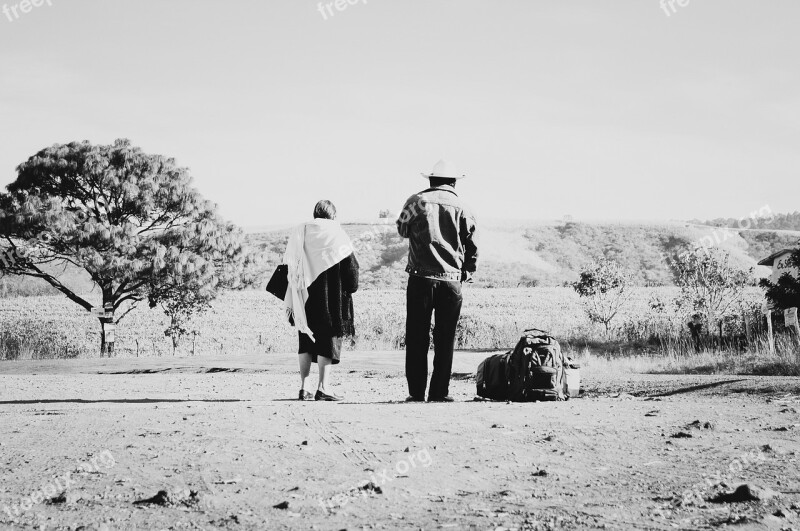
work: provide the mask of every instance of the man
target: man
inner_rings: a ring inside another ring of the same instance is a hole
[[[478,255],[475,218],[455,192],[456,182],[463,177],[452,164],[442,159],[434,168],[432,173],[422,175],[430,181],[430,187],[408,199],[397,222],[399,235],[409,239],[409,256],[406,271],[409,275],[407,295],[406,348],[406,373],[409,391],[408,402],[424,402],[428,371],[427,358],[430,339],[431,317],[435,311],[435,327],[433,335],[435,353],[428,397],[428,402],[450,402],[449,389],[456,328],[460,315],[462,300],[462,282],[472,282]]]

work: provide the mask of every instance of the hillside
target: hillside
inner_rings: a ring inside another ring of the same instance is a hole
[[[718,227],[772,230],[800,231],[800,212],[795,212],[783,214],[772,214],[771,210],[766,205],[757,211],[753,212],[747,217],[738,219],[734,218],[719,218],[705,221],[693,220],[692,223]]]
[[[676,222],[631,224],[617,223],[584,223],[568,222],[547,224],[498,224],[482,227],[480,239],[480,259],[477,286],[484,287],[554,286],[575,280],[582,265],[593,258],[602,256],[616,260],[633,273],[639,285],[672,285],[672,275],[663,257],[692,245],[717,246],[730,252],[734,262],[744,267],[755,267],[757,275],[764,276],[769,270],[756,266],[757,261],[777,250],[795,245],[799,234],[787,231],[730,229]],[[406,264],[407,244],[397,235],[393,224],[344,224],[345,228],[353,240],[361,263],[364,288],[402,288],[406,278],[403,272]],[[251,239],[267,251],[271,264],[277,264],[284,250],[288,230],[249,235]]]
[[[672,285],[671,272],[662,258],[692,244],[714,245],[728,250],[736,263],[744,267],[756,267],[757,275],[764,276],[769,270],[755,266],[757,261],[777,250],[796,245],[800,233],[783,230],[733,229],[690,223],[675,222],[630,224],[609,222],[603,223],[556,222],[548,223],[496,223],[481,227],[479,272],[475,287],[559,286],[576,279],[581,266],[594,257],[602,256],[616,260],[633,273],[638,285]],[[384,222],[343,224],[345,229],[353,240],[362,269],[362,285],[364,289],[389,288],[404,288],[407,243],[397,235],[393,222]],[[248,234],[248,240],[266,253],[270,272],[278,264],[283,254],[289,233],[288,228]],[[0,296],[53,294],[55,290],[35,279],[26,278],[0,277]],[[69,268],[64,272],[65,283],[82,292],[90,290],[92,286],[86,275]]]

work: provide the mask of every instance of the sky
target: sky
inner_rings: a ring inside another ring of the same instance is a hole
[[[20,0],[0,1],[0,187],[16,179],[16,166],[48,145],[84,140],[104,145],[125,137],[145,151],[173,157],[190,171],[201,194],[218,204],[222,216],[245,227],[283,225],[307,220],[317,199],[333,200],[343,220],[373,219],[382,209],[399,210],[406,198],[426,185],[420,175],[445,156],[467,175],[457,189],[481,219],[527,219],[658,220],[746,216],[767,206],[775,213],[800,209],[800,2],[793,0],[677,0],[473,0],[340,0],[339,5],[315,0],[42,0],[22,13]]]

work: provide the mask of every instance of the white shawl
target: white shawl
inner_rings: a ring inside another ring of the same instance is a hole
[[[288,276],[289,286],[284,300],[287,313],[293,320],[297,330],[306,334],[314,341],[314,336],[308,325],[305,309],[305,305],[308,299],[308,287],[325,271],[353,253],[353,247],[350,239],[337,221],[325,219],[316,219],[294,228],[290,236],[283,261],[288,267]]]

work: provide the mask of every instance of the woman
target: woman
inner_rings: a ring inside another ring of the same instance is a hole
[[[317,203],[314,209],[314,220],[296,227],[289,239],[284,260],[288,267],[289,286],[285,299],[288,314],[299,335],[299,359],[301,383],[298,400],[309,400],[338,401],[342,399],[329,391],[331,366],[340,363],[343,337],[355,335],[354,324],[352,294],[358,290],[358,265],[350,239],[336,220],[336,208],[330,201],[324,200]],[[309,375],[312,362],[319,365],[319,384],[315,395],[305,391],[306,380]]]

